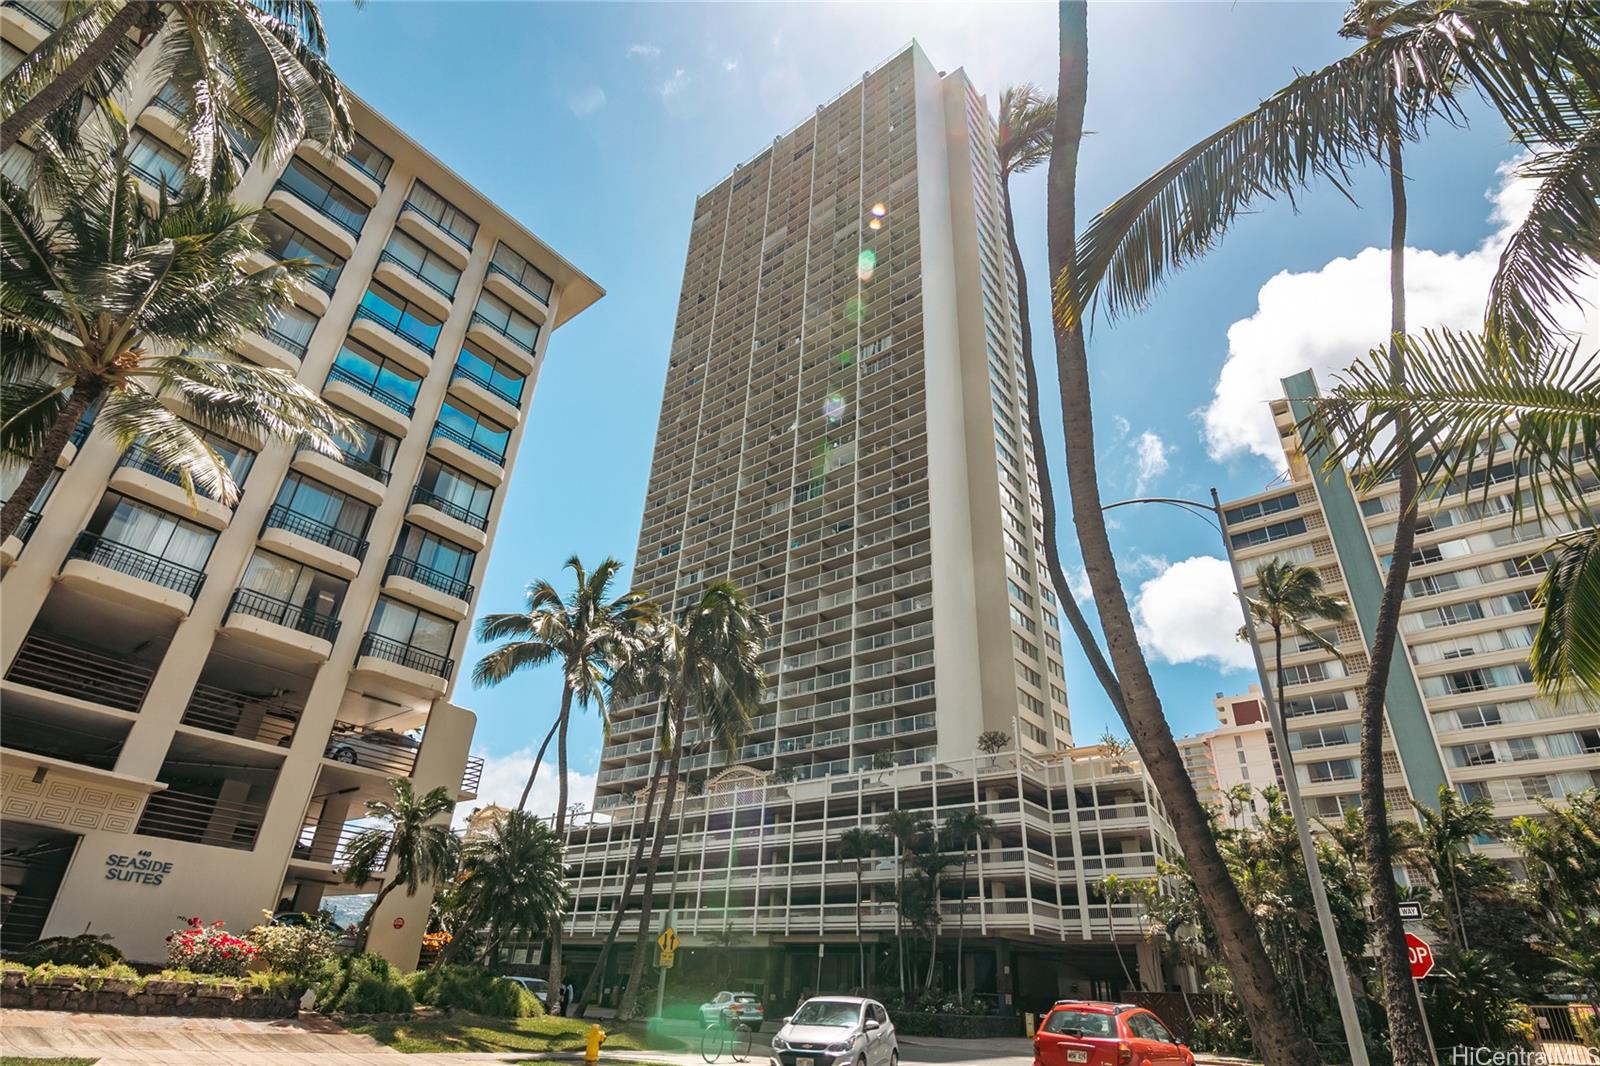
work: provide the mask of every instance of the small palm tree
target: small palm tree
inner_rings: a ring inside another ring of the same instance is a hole
[[[909,810],[898,809],[887,812],[878,819],[877,830],[896,846],[895,880],[896,886],[896,932],[899,987],[903,997],[907,990],[903,911],[901,901],[905,885],[904,870],[908,860],[920,842],[931,831],[931,822]]]
[[[956,990],[958,1000],[963,998],[963,963],[965,914],[967,907],[967,869],[972,847],[981,848],[984,840],[995,832],[997,827],[994,820],[975,809],[967,808],[955,812],[946,817],[943,829],[953,847],[960,854],[961,874],[961,907],[958,917],[956,968],[957,977]],[[980,890],[980,907],[982,895]]]
[[[914,860],[918,871],[927,884],[929,903],[927,922],[930,933],[930,959],[924,982],[924,991],[931,991],[936,970],[939,932],[942,922],[941,885],[945,871],[957,861],[948,854],[948,849],[954,846],[942,826],[924,837]]]
[[[135,47],[128,34],[138,32],[140,44],[156,40],[156,70],[169,77],[187,117],[187,134],[193,145],[190,172],[210,190],[229,187],[235,176],[226,123],[239,120],[258,136],[271,161],[280,161],[306,136],[340,153],[349,145],[351,128],[342,87],[325,60],[326,40],[317,3],[312,0],[127,0],[121,3],[85,4],[16,66],[0,86],[6,116],[0,124],[0,151],[48,116],[64,109],[74,117],[85,93],[107,96],[125,80]]]
[[[609,590],[622,564],[608,556],[591,573],[575,555],[564,566],[574,574],[574,590],[565,598],[549,581],[539,580],[527,586],[525,612],[489,614],[478,621],[477,638],[487,643],[502,642],[478,661],[472,674],[475,686],[496,686],[521,671],[555,663],[562,671],[562,695],[557,719],[558,799],[553,818],[555,836],[564,842],[568,802],[568,736],[573,705],[596,705],[604,718],[610,680],[616,669],[628,660],[637,628],[655,618],[657,608],[641,593],[633,590],[614,598]],[[557,923],[550,932],[549,1010],[558,1010],[561,981],[562,929]],[[538,767],[536,762],[518,804],[519,811],[526,806]]]
[[[538,939],[563,917],[570,899],[560,838],[542,820],[524,811],[513,810],[496,822],[490,834],[465,847],[456,892],[456,920],[467,928],[485,930],[480,961],[493,966],[500,946],[511,932]]]
[[[621,1018],[634,1016],[643,982],[643,966],[648,950],[654,887],[679,783],[688,708],[694,706],[702,735],[731,755],[741,744],[766,687],[766,675],[759,658],[765,652],[769,633],[768,621],[733,583],[719,580],[708,586],[698,601],[690,605],[676,622],[664,620],[652,626],[628,670],[636,671],[633,686],[658,692],[669,718],[664,758],[667,775],[642,889],[640,919],[629,978],[617,1012]]]
[[[74,428],[86,417],[109,430],[123,448],[139,438],[192,494],[196,486],[228,503],[239,495],[226,463],[197,430],[299,440],[329,455],[339,455],[336,439],[354,427],[290,374],[218,354],[246,330],[264,330],[288,301],[302,264],[283,262],[257,268],[249,259],[266,246],[255,228],[262,211],[196,195],[151,206],[134,186],[124,143],[64,147],[41,132],[33,193],[0,177],[0,300],[5,358],[0,373],[0,450],[27,464],[26,473],[0,513],[0,539],[13,533],[56,465]]]
[[[862,929],[863,889],[864,862],[885,843],[882,835],[867,828],[853,827],[842,832],[837,842],[836,853],[840,859],[855,862],[856,910],[856,932],[860,953],[860,987],[865,989],[867,985],[866,964],[866,949]]]
[[[1343,622],[1349,615],[1349,607],[1344,601],[1325,595],[1320,574],[1312,567],[1273,559],[1257,567],[1255,595],[1247,597],[1247,607],[1252,620],[1271,629],[1274,643],[1275,702],[1281,713],[1287,679],[1283,665],[1283,639],[1287,632],[1316,647],[1343,658],[1336,645],[1310,626],[1313,620]]]
[[[384,823],[360,832],[350,843],[344,878],[350,884],[364,884],[391,867],[394,873],[381,888],[359,924],[355,937],[357,951],[365,950],[374,916],[390,893],[403,886],[408,896],[414,896],[422,885],[447,880],[455,870],[458,843],[445,818],[454,808],[454,802],[443,785],[419,796],[408,778],[393,778],[389,783],[394,793],[393,800],[368,800],[367,816]]]
[[[1427,862],[1442,896],[1448,894],[1445,910],[1446,926],[1459,949],[1470,949],[1459,884],[1464,860],[1482,856],[1469,856],[1470,845],[1475,837],[1493,832],[1496,827],[1493,803],[1487,799],[1464,801],[1447,784],[1439,787],[1437,810],[1412,801],[1421,821],[1420,839],[1416,847],[1416,854]]]

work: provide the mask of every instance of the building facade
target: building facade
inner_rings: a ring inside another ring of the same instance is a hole
[[[1001,930],[1049,950],[1112,938],[1110,912],[1090,913],[1098,869],[1077,862],[1106,848],[1126,872],[1151,874],[1170,837],[1136,767],[1116,776],[1087,769],[1071,745],[1057,599],[1043,565],[1042,519],[1028,433],[1015,285],[1005,241],[993,118],[963,72],[941,73],[914,43],[846,89],[696,200],[637,557],[636,584],[676,610],[695,600],[710,580],[733,580],[773,622],[765,661],[770,687],[740,751],[725,756],[690,727],[687,790],[728,788],[723,806],[692,799],[676,849],[696,915],[683,929],[691,952],[723,929],[751,947],[793,947],[814,965],[820,943],[853,938],[853,876],[830,852],[835,833],[892,809],[917,809],[933,819],[962,805],[1010,806],[973,893],[973,920],[987,937]],[[615,908],[622,861],[656,757],[656,708],[648,696],[620,706],[601,757],[595,812],[573,835],[577,892],[574,937],[604,935],[602,918]],[[866,932],[879,939],[892,881],[869,871]],[[973,760],[980,733],[1003,732],[1023,762]],[[1082,837],[1073,804],[1116,812]],[[1008,967],[991,949],[978,985],[1009,997],[993,978]],[[802,987],[778,962],[761,985]],[[1102,956],[1108,987],[1125,987],[1111,954]],[[1133,953],[1137,921],[1114,925]]]
[[[387,794],[392,776],[471,799],[482,761],[468,756],[475,716],[450,701],[480,580],[551,331],[600,297],[595,284],[360,100],[350,98],[356,143],[338,158],[307,142],[272,167],[242,126],[232,132],[245,173],[235,197],[271,208],[265,227],[273,252],[322,264],[269,331],[240,340],[239,357],[292,372],[360,426],[339,460],[276,441],[214,438],[243,492],[234,506],[187,495],[138,443],[126,450],[85,424],[19,532],[4,545],[0,640],[4,706],[3,771],[5,950],[43,935],[106,932],[133,960],[160,961],[176,915],[199,915],[242,930],[279,906],[316,911],[326,892],[372,891],[377,885],[341,885],[336,865],[367,800]],[[130,158],[145,195],[181,184],[187,155],[173,95],[151,76],[148,50],[129,81]],[[430,897],[393,894],[375,923],[371,946],[403,964],[415,963]],[[3,10],[7,68],[49,32],[50,5],[8,3]],[[30,153],[21,143],[4,160],[7,174],[26,180]]]
[[[1180,753],[1202,803],[1230,815],[1264,811],[1259,795],[1261,789],[1282,784],[1282,772],[1259,684],[1251,684],[1247,693],[1231,696],[1218,692],[1213,702],[1218,722],[1218,728],[1177,741]]]
[[[1440,497],[1424,501],[1387,695],[1383,765],[1390,806],[1408,812],[1412,802],[1436,807],[1439,787],[1446,784],[1468,799],[1489,798],[1500,820],[1542,813],[1540,804],[1600,785],[1600,709],[1578,697],[1555,701],[1537,693],[1528,667],[1528,650],[1540,613],[1531,598],[1549,562],[1545,552],[1555,535],[1573,528],[1570,518],[1512,521],[1513,491],[1544,491],[1501,462]],[[1336,818],[1359,803],[1359,693],[1368,667],[1367,639],[1375,620],[1396,520],[1397,482],[1358,493],[1346,476],[1313,476],[1321,464],[1307,454],[1297,429],[1316,386],[1309,372],[1284,380],[1286,399],[1272,405],[1289,464],[1285,478],[1268,490],[1224,505],[1225,531],[1248,595],[1258,566],[1274,557],[1318,568],[1327,591],[1351,603],[1353,618],[1321,629],[1343,659],[1300,639],[1283,651],[1289,681],[1284,701],[1291,760],[1313,817]],[[1514,862],[1511,848],[1487,836],[1474,846],[1496,859]],[[1586,504],[1600,508],[1600,478],[1590,468]],[[1267,662],[1275,657],[1269,632],[1259,631]]]

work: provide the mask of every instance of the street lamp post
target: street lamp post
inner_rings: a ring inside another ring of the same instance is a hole
[[[1212,488],[1210,503],[1177,498],[1158,497],[1136,498],[1105,505],[1104,509],[1143,503],[1158,503],[1179,507],[1214,525],[1221,537],[1259,678],[1273,738],[1278,751],[1286,798],[1295,824],[1322,940],[1328,956],[1332,982],[1353,1066],[1370,1066],[1343,956],[1292,761],[1285,726],[1251,617],[1231,543],[1226,535],[1224,514],[1217,491]],[[1215,523],[1202,512],[1211,512]]]

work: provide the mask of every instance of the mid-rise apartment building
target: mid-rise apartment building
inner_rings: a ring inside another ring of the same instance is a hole
[[[1449,785],[1467,799],[1489,798],[1501,820],[1541,813],[1541,805],[1600,784],[1600,708],[1578,696],[1556,701],[1539,694],[1532,682],[1527,653],[1540,614],[1531,597],[1549,563],[1545,551],[1555,536],[1574,527],[1567,517],[1539,519],[1531,510],[1513,522],[1513,492],[1545,492],[1536,479],[1518,481],[1510,463],[1498,461],[1438,498],[1424,500],[1387,696],[1383,763],[1390,806],[1407,812],[1414,802],[1435,806],[1440,785]],[[1352,604],[1352,620],[1323,626],[1320,633],[1339,648],[1342,658],[1296,637],[1284,651],[1289,681],[1284,701],[1291,760],[1313,817],[1334,818],[1359,803],[1359,693],[1368,667],[1368,639],[1375,621],[1396,521],[1398,486],[1394,481],[1358,493],[1347,476],[1314,473],[1322,467],[1306,450],[1296,427],[1306,416],[1316,383],[1308,372],[1284,380],[1286,397],[1272,406],[1289,465],[1285,477],[1265,491],[1224,505],[1226,533],[1248,593],[1258,565],[1275,558],[1317,567],[1328,592]],[[1488,855],[1510,861],[1511,849],[1487,837],[1476,845]],[[1587,471],[1587,506],[1600,508],[1600,476]],[[1274,661],[1270,633],[1260,630],[1267,662]]]
[[[897,808],[934,817],[974,803],[1001,821],[970,892],[969,936],[985,938],[968,985],[1010,998],[1013,956],[1052,960],[1028,986],[1048,1003],[1059,974],[1124,988],[1111,937],[1135,951],[1137,917],[1094,897],[1103,870],[1149,874],[1172,840],[1140,769],[1072,749],[1057,598],[1042,563],[1042,520],[1027,423],[1015,280],[1006,251],[993,118],[963,72],[941,73],[914,44],[834,97],[696,200],[637,557],[636,583],[676,610],[695,600],[710,580],[732,579],[774,623],[765,661],[770,687],[741,749],[728,758],[690,726],[687,793],[686,823],[666,849],[679,855],[679,930],[691,951],[723,934],[752,949],[750,978],[768,989],[816,987],[818,945],[854,943],[854,872],[836,853],[837,833]],[[621,707],[603,750],[593,817],[574,831],[575,938],[603,935],[658,747],[653,702],[643,697]],[[894,882],[882,861],[868,868],[864,930],[881,940]],[[1002,731],[1022,756],[974,756],[982,732]],[[830,987],[848,987],[853,955],[840,951]],[[953,875],[946,888],[947,928],[961,907]],[[1062,965],[1062,947],[1098,948]],[[673,902],[662,884],[657,914]]]
[[[1264,811],[1259,790],[1282,785],[1282,771],[1260,686],[1252,683],[1246,693],[1230,696],[1218,692],[1213,702],[1219,727],[1178,741],[1179,749],[1201,802],[1231,817]]]
[[[340,885],[339,861],[367,800],[385,795],[394,776],[468,800],[475,794],[482,761],[468,756],[475,716],[450,701],[480,582],[551,331],[602,296],[598,286],[368,106],[351,97],[355,145],[338,157],[307,142],[274,167],[241,124],[232,132],[244,173],[235,197],[271,208],[265,227],[274,253],[323,264],[269,331],[240,340],[239,357],[292,372],[360,426],[340,459],[266,440],[212,438],[243,491],[236,504],[189,496],[138,443],[127,449],[85,424],[16,536],[4,544],[0,640],[3,700],[4,949],[47,935],[105,932],[134,960],[160,961],[176,915],[198,915],[244,929],[278,906],[316,911],[326,892],[372,891],[377,885]],[[175,96],[152,75],[152,53],[145,52],[120,103],[131,120],[131,162],[146,196],[181,185],[187,156]],[[377,919],[371,945],[401,963],[415,963],[430,896],[394,893]],[[49,32],[52,5],[7,3],[3,11],[7,66]],[[26,142],[6,154],[6,173],[25,181],[31,165]]]

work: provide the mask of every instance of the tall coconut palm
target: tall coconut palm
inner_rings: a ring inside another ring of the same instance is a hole
[[[1447,785],[1440,785],[1436,808],[1414,803],[1422,826],[1413,854],[1425,861],[1441,894],[1447,931],[1459,949],[1471,949],[1460,886],[1467,873],[1462,864],[1473,859],[1489,862],[1485,857],[1471,854],[1470,845],[1475,837],[1492,833],[1497,827],[1493,803],[1485,798],[1465,802]]]
[[[866,946],[862,930],[863,888],[864,863],[878,849],[884,846],[885,841],[882,835],[868,828],[853,827],[841,833],[836,845],[835,852],[840,859],[855,862],[856,914],[856,934],[859,947],[859,986],[864,990],[867,986],[866,959]]]
[[[736,585],[724,580],[711,583],[677,620],[653,626],[637,660],[650,688],[659,693],[670,716],[667,774],[641,893],[640,914],[629,978],[617,1013],[626,1019],[636,1013],[643,982],[643,968],[652,934],[651,922],[654,889],[673,808],[678,799],[688,710],[694,708],[700,733],[731,757],[743,740],[766,687],[766,674],[759,657],[766,651],[770,623]]]
[[[477,637],[485,643],[503,642],[481,658],[472,672],[475,686],[498,686],[518,672],[554,663],[562,673],[562,694],[557,720],[558,801],[552,818],[555,835],[564,845],[568,803],[568,740],[573,706],[596,706],[604,718],[611,677],[629,658],[638,629],[656,619],[657,607],[638,590],[613,597],[611,587],[622,564],[614,558],[605,557],[591,573],[576,555],[564,563],[574,578],[573,591],[565,597],[548,581],[540,580],[527,586],[525,611],[489,614],[478,621]],[[558,1011],[562,971],[562,928],[558,922],[550,929],[549,1011]]]
[[[1341,622],[1349,618],[1349,607],[1345,602],[1324,593],[1321,576],[1315,568],[1273,558],[1257,567],[1255,594],[1247,597],[1246,605],[1252,621],[1272,630],[1274,646],[1274,692],[1276,705],[1281,711],[1287,679],[1283,664],[1283,641],[1286,635],[1291,635],[1331,654],[1340,655],[1336,644],[1311,626],[1314,621]]]
[[[211,189],[228,187],[235,176],[227,123],[239,120],[258,136],[269,159],[278,163],[306,136],[340,153],[349,145],[351,128],[342,87],[325,60],[327,43],[317,3],[313,0],[103,0],[83,5],[0,83],[6,115],[0,123],[0,151],[59,108],[72,106],[87,87],[103,92],[123,79],[132,47],[128,34],[137,33],[140,44],[156,41],[155,76],[171,79],[192,145],[191,172]]]
[[[1060,62],[1056,118],[1048,176],[1047,238],[1050,272],[1072,313],[1054,315],[1054,339],[1061,390],[1071,504],[1082,556],[1125,705],[1128,730],[1164,802],[1215,933],[1222,958],[1234,978],[1236,992],[1258,1046],[1269,1066],[1306,1066],[1319,1060],[1314,1046],[1288,1010],[1253,921],[1220,854],[1208,818],[1183,767],[1140,645],[1107,533],[1096,468],[1089,370],[1081,315],[1075,313],[1077,171],[1087,91],[1088,36],[1086,4],[1064,1],[1060,6]]]
[[[355,936],[357,952],[365,950],[373,918],[390,893],[404,886],[407,896],[414,896],[423,885],[445,880],[454,872],[458,849],[456,837],[449,831],[448,816],[456,804],[443,785],[419,795],[409,779],[395,778],[389,782],[394,798],[369,800],[366,805],[367,816],[383,824],[362,830],[349,844],[344,879],[351,884],[364,884],[390,867],[394,872],[377,894],[359,924]]]
[[[964,997],[963,963],[965,914],[967,909],[968,862],[973,848],[982,848],[984,840],[995,832],[997,827],[995,820],[971,807],[954,812],[946,817],[943,829],[954,849],[960,853],[960,885],[961,903],[958,920],[956,963],[956,992],[958,1000]],[[983,894],[980,890],[980,908]]]
[[[562,919],[570,898],[560,838],[542,820],[524,811],[513,809],[495,823],[488,835],[464,847],[456,891],[456,920],[466,927],[483,931],[481,963],[493,966],[503,940],[512,932],[538,940]]]
[[[265,330],[288,302],[303,264],[282,261],[262,268],[250,260],[266,246],[255,226],[262,212],[217,198],[147,202],[130,173],[125,143],[88,142],[68,148],[41,132],[32,192],[0,177],[0,337],[6,352],[0,372],[0,450],[27,469],[0,513],[0,539],[14,532],[59,460],[73,429],[87,418],[110,432],[124,448],[139,438],[191,493],[197,488],[228,503],[239,495],[224,459],[204,441],[200,431],[301,441],[329,455],[339,455],[337,439],[354,427],[290,374],[219,355],[246,330]]]
[[[920,842],[931,831],[931,822],[909,810],[895,809],[879,817],[877,831],[894,844],[896,852],[895,876],[896,896],[896,940],[899,989],[903,997],[907,992],[903,910],[900,902],[905,888],[904,869]]]

